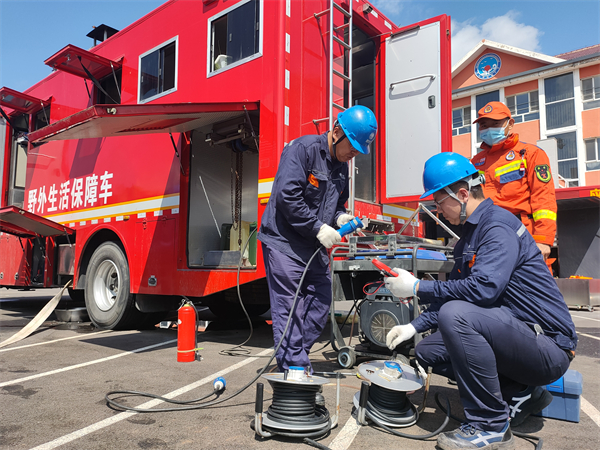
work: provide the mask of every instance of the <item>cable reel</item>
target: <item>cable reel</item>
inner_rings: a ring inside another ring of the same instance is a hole
[[[353,398],[354,405],[357,409],[357,420],[363,425],[367,425],[367,418],[392,428],[396,428],[412,426],[418,419],[418,410],[407,397],[407,393],[415,391],[423,387],[424,383],[421,377],[411,366],[395,361],[388,361],[381,360],[362,363],[357,367],[360,378],[371,382],[370,386],[364,381],[360,390]]]
[[[276,373],[263,375],[273,390],[273,404],[267,409],[267,414],[263,417],[263,397],[264,383],[257,383],[255,410],[255,420],[250,424],[257,434],[263,437],[271,437],[275,435],[300,438],[319,438],[327,435],[331,429],[337,425],[338,413],[332,418],[329,412],[318,398],[323,385],[329,383],[326,378],[307,374],[303,367],[293,366],[283,373]],[[340,375],[337,374],[337,404],[336,411],[339,411],[339,399]]]

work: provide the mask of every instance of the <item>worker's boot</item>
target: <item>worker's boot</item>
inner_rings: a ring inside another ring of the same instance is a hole
[[[515,447],[514,439],[509,426],[508,420],[502,431],[498,432],[480,430],[469,424],[464,424],[459,428],[453,431],[440,434],[437,440],[437,445],[440,449],[445,450],[473,449],[486,450],[513,450]]]
[[[511,399],[507,401],[510,412],[509,414],[511,426],[515,427],[520,425],[529,416],[540,412],[552,402],[552,394],[542,387],[538,386],[531,386],[523,391],[514,395]]]

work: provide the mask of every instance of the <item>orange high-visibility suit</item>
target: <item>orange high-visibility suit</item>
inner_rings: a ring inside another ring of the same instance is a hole
[[[512,213],[518,215],[536,242],[553,246],[556,232],[556,218],[557,208],[554,185],[551,174],[549,159],[545,152],[535,145],[519,142],[518,134],[513,133],[502,142],[491,147],[485,143],[481,144],[482,151],[473,157],[471,161],[478,170],[485,175],[485,183],[483,187],[484,195],[492,199],[495,204],[506,209]]]

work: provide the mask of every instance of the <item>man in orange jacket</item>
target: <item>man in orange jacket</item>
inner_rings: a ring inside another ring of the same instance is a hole
[[[478,111],[479,117],[473,122],[479,124],[480,135],[483,141],[481,145],[482,151],[472,158],[471,162],[485,176],[484,195],[492,199],[495,204],[508,210],[519,218],[533,237],[545,260],[547,260],[554,241],[556,230],[556,215],[557,207],[549,160],[545,152],[537,146],[519,141],[519,135],[512,132],[514,121],[508,108],[502,102],[490,102]]]

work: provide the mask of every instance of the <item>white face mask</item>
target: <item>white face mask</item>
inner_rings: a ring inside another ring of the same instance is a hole
[[[505,131],[508,124],[503,127],[495,128],[488,128],[484,130],[480,131],[480,136],[483,141],[490,146],[500,143],[506,139]]]

